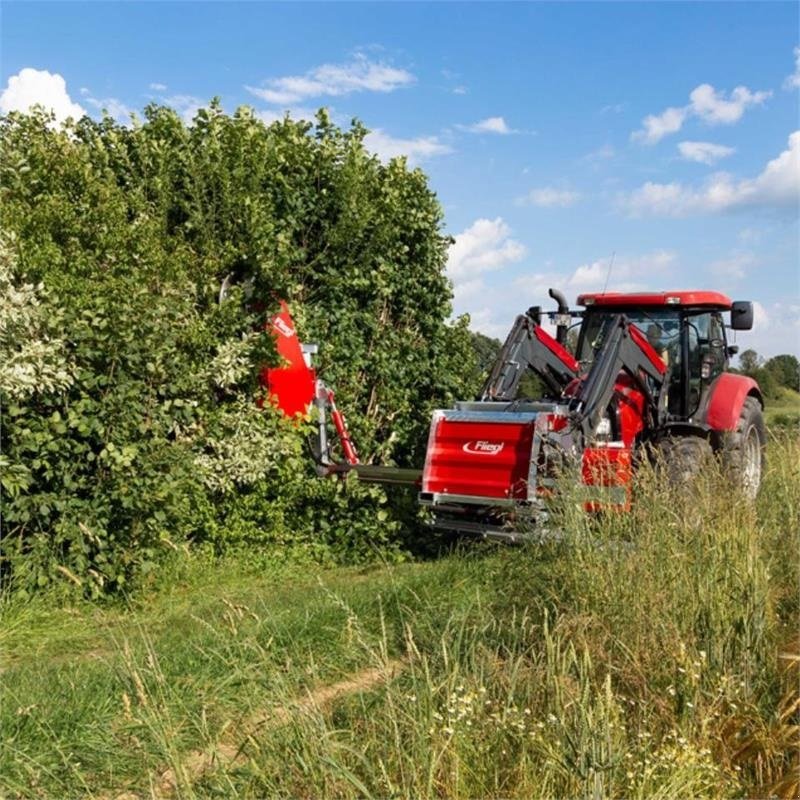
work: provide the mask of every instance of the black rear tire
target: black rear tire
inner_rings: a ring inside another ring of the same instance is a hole
[[[766,431],[761,405],[756,397],[749,396],[745,399],[735,431],[724,434],[721,455],[725,474],[740,493],[749,500],[754,500],[758,493],[766,461],[765,457]]]

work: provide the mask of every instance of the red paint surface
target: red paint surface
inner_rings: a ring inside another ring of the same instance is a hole
[[[662,377],[667,371],[667,366],[663,360],[652,346],[644,333],[635,325],[631,325],[629,329],[630,335],[633,340],[639,347]]]
[[[346,422],[343,415],[336,406],[334,393],[328,389],[327,392],[331,419],[335,428],[347,463],[354,465],[359,464],[359,458],[354,445],[350,437]]]
[[[644,394],[637,386],[634,380],[624,372],[619,374],[615,388],[615,395],[617,402],[618,423],[622,440],[626,447],[632,447],[637,436],[644,428],[644,419],[646,404],[646,399]]]
[[[716,291],[692,291],[679,290],[675,291],[652,293],[588,293],[579,295],[577,299],[577,305],[587,305],[587,300],[593,301],[592,305],[597,306],[632,307],[673,305],[666,302],[666,298],[679,297],[679,306],[708,306],[726,310],[731,309],[732,301],[726,296]]]
[[[754,393],[761,402],[761,392],[756,381],[747,376],[730,373],[723,373],[715,380],[710,388],[711,395],[705,421],[713,430],[722,431],[730,431],[735,429],[740,416],[742,407],[747,396]]]
[[[434,418],[428,447],[421,491],[426,492],[491,498],[526,500],[528,495],[528,477],[535,421],[503,423],[499,422],[459,421]]]
[[[272,317],[267,326],[275,339],[277,352],[283,362],[283,366],[263,369],[260,376],[262,384],[267,386],[271,399],[289,417],[307,414],[314,398],[316,375],[314,370],[306,365],[291,315],[285,302],[281,300],[281,311]]]
[[[582,482],[587,486],[599,488],[601,497],[587,501],[585,507],[587,511],[614,510],[626,511],[630,509],[630,487],[632,476],[632,465],[631,450],[626,447],[601,447],[585,448],[582,458]],[[609,488],[625,488],[624,502],[610,496],[608,500],[602,499],[602,490]]]
[[[540,326],[534,326],[534,333],[538,340],[556,355],[572,372],[577,373],[579,369],[579,364],[568,350],[561,345],[558,341],[549,334]]]

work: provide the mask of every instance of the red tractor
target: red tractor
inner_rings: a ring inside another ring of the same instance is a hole
[[[750,330],[754,312],[750,302],[734,302],[718,292],[696,291],[627,294],[613,293],[583,294],[577,298],[582,310],[570,310],[560,292],[549,290],[559,309],[547,315],[555,325],[555,338],[542,327],[542,310],[535,306],[516,319],[479,397],[433,413],[424,467],[421,471],[361,465],[330,391],[315,376],[298,342],[286,308],[272,326],[290,366],[268,371],[267,383],[281,407],[288,397],[287,384],[294,390],[290,410],[314,401],[318,415],[317,461],[319,474],[341,474],[355,470],[361,480],[418,485],[420,503],[431,510],[434,528],[514,540],[522,538],[546,516],[546,503],[560,476],[571,469],[578,476],[587,511],[629,508],[633,467],[648,453],[656,452],[669,476],[679,482],[696,473],[707,456],[716,453],[741,493],[754,499],[760,485],[766,440],[761,390],[753,379],[727,371],[730,356],[738,351],[727,343],[724,314],[730,313],[730,329]],[[327,420],[335,427],[345,461],[333,459]],[[519,391],[528,375],[535,375],[541,388],[537,398]],[[286,370],[296,371],[288,381]]]

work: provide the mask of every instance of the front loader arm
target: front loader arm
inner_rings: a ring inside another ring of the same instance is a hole
[[[608,318],[602,326],[599,337],[600,342],[591,369],[570,404],[571,416],[575,425],[581,429],[585,441],[591,440],[613,396],[619,373],[623,371],[630,375],[645,395],[654,424],[660,424],[663,406],[660,400],[665,387],[666,365],[638,328],[629,322],[622,313]]]
[[[578,375],[579,365],[569,352],[543,329],[531,315],[518,315],[481,392],[480,400],[511,401],[515,399],[519,384],[527,369],[531,369],[540,376],[553,396],[560,396],[566,386]]]

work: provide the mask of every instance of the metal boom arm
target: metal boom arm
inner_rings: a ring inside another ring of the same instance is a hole
[[[570,404],[573,420],[581,428],[585,441],[592,438],[612,398],[620,371],[626,371],[639,386],[647,399],[649,409],[655,424],[662,422],[659,418],[663,412],[661,400],[667,367],[638,328],[629,322],[622,313],[609,318],[604,322],[599,335],[600,344],[591,368],[579,391]]]
[[[514,400],[518,386],[527,369],[533,369],[543,380],[552,396],[560,396],[565,387],[578,375],[579,365],[566,349],[542,329],[532,317],[526,314],[518,316],[498,356],[481,393],[480,400],[510,401]]]

